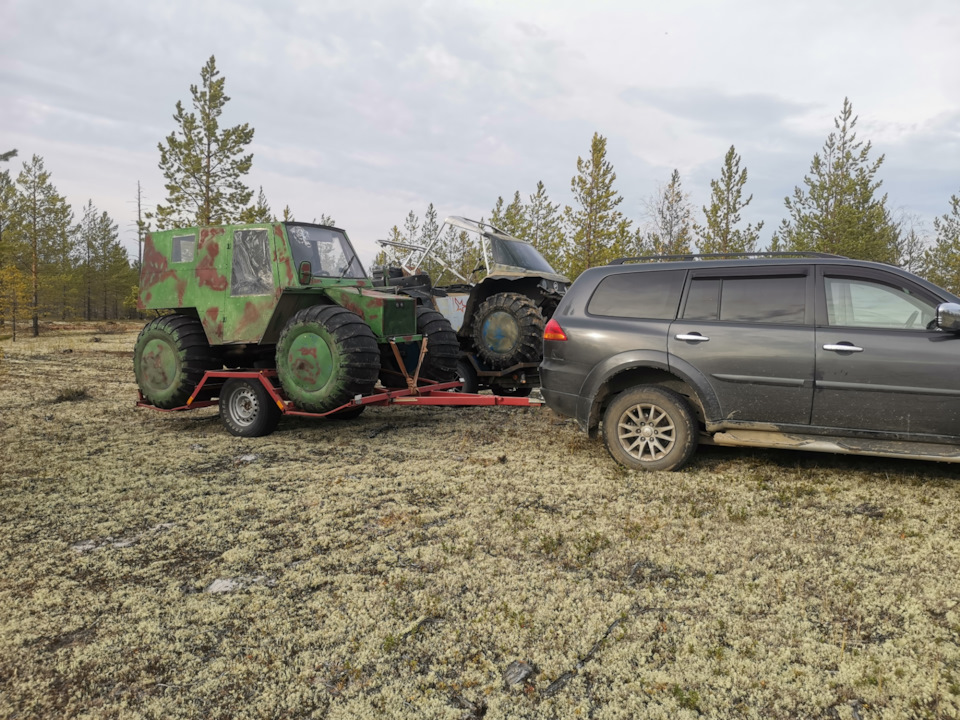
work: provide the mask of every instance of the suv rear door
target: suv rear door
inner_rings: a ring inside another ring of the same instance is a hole
[[[717,267],[692,270],[689,274],[679,317],[670,328],[668,343],[671,365],[679,360],[694,366],[708,379],[719,403],[723,421],[732,424],[768,423],[798,425],[809,425],[812,406],[814,363],[813,291],[814,285],[813,266],[801,264],[765,266],[742,268]]]
[[[906,436],[920,434],[960,437],[960,374],[956,370],[960,355],[960,334],[942,332],[932,327],[940,299],[920,286],[896,274],[877,269],[822,265],[817,270],[816,388],[812,423],[820,427],[893,432]]]

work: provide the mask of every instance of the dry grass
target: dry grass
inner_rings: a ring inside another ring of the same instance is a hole
[[[600,445],[544,410],[382,408],[347,423],[286,420],[272,437],[245,441],[226,434],[213,409],[173,415],[135,408],[130,352],[138,327],[110,333],[80,326],[35,340],[2,343],[0,414],[0,717],[167,718],[387,717],[392,718],[797,718],[960,717],[960,484],[951,465],[705,448],[681,474],[633,474],[615,465]]]

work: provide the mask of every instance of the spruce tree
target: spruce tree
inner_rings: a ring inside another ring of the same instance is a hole
[[[616,176],[611,163],[606,158],[606,139],[595,132],[591,142],[590,154],[586,160],[578,156],[577,173],[571,180],[571,188],[577,207],[567,206],[564,211],[564,219],[566,227],[566,240],[561,271],[573,280],[585,269],[607,263],[622,251],[622,243],[629,235],[630,222],[617,208],[623,199],[613,186]]]
[[[254,130],[246,123],[227,128],[220,128],[220,117],[229,98],[224,92],[225,80],[216,68],[215,57],[211,57],[201,70],[201,85],[190,85],[193,111],[186,112],[181,102],[177,101],[174,119],[178,128],[158,145],[160,152],[160,168],[163,172],[167,194],[167,205],[157,205],[157,222],[161,229],[177,226],[229,224],[238,220],[254,194],[242,181],[251,168],[253,155],[244,153],[254,136]]]
[[[737,227],[741,220],[741,211],[748,206],[753,199],[752,195],[743,200],[743,190],[747,180],[747,169],[740,166],[741,159],[735,150],[735,146],[731,145],[725,156],[719,179],[711,180],[711,201],[709,207],[704,206],[705,225],[694,224],[694,229],[698,237],[698,248],[701,253],[754,252],[763,225],[762,221],[755,226],[749,223],[744,230]]]
[[[882,183],[876,176],[885,156],[870,161],[871,142],[858,141],[855,131],[858,118],[853,115],[852,104],[845,98],[841,114],[834,119],[835,131],[829,134],[821,152],[815,154],[810,167],[810,174],[804,177],[805,190],[796,186],[793,196],[784,198],[790,218],[784,219],[776,234],[774,248],[793,251],[820,251],[861,259],[892,263],[896,262],[899,230],[886,205],[887,196],[875,197]]]

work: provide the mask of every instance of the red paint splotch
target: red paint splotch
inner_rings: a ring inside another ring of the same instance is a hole
[[[149,290],[164,281],[171,278],[175,280],[179,305],[183,305],[183,298],[186,288],[186,281],[180,278],[176,272],[169,269],[167,258],[155,248],[152,238],[152,234],[147,234],[144,242],[143,265],[141,271],[141,281],[140,288],[141,298],[147,298],[137,305],[142,305],[149,301],[151,294]]]
[[[317,357],[317,351],[316,347],[305,347],[300,349],[300,354],[303,356],[308,356],[313,357],[316,361]]]
[[[259,340],[259,337],[249,337],[245,334],[262,319],[263,310],[250,301],[246,301],[244,308],[243,314],[238,322],[235,333],[232,334],[234,340],[243,340],[254,341]],[[268,309],[273,309],[271,305]]]
[[[199,286],[206,286],[216,291],[225,291],[228,285],[228,281],[226,277],[219,274],[215,266],[215,262],[220,250],[219,242],[212,238],[204,238],[201,242],[200,251],[202,256],[195,269],[195,274]],[[208,232],[204,229],[203,233]]]
[[[285,272],[288,286],[294,284],[294,280],[296,276],[292,260],[287,250],[286,244],[283,237],[282,226],[278,224],[274,226],[275,242],[274,260]]]
[[[204,313],[203,324],[208,334],[222,339],[223,335],[223,320],[218,321],[219,311],[218,307],[211,307]]]

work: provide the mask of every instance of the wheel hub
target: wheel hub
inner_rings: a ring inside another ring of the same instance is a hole
[[[244,426],[250,425],[256,419],[259,408],[259,404],[254,392],[248,388],[242,388],[234,393],[230,401],[230,407],[233,418],[237,424]]]
[[[618,439],[624,450],[633,457],[643,462],[649,462],[661,459],[672,449],[676,441],[676,430],[667,413],[657,405],[643,403],[627,408],[622,414],[618,423]]]

